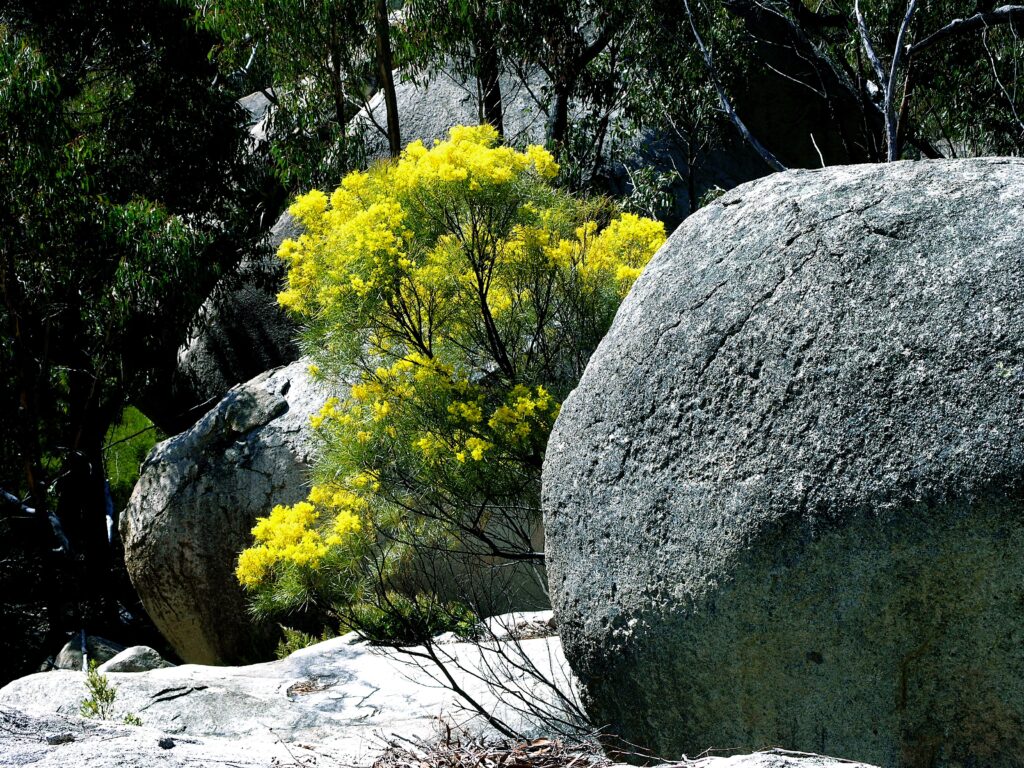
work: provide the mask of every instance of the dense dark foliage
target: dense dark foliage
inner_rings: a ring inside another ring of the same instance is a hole
[[[46,551],[54,588],[45,591],[47,608],[36,617],[37,628],[46,628],[48,648],[58,647],[65,632],[88,623],[89,631],[118,634],[133,596],[114,576],[107,517],[115,515],[104,473],[105,437],[131,398],[140,396],[157,376],[171,370],[191,317],[219,274],[236,263],[261,214],[259,171],[249,164],[241,113],[232,94],[213,85],[217,73],[207,57],[212,41],[192,28],[190,11],[173,2],[138,0],[119,2],[53,2],[3,2],[0,6],[0,350],[4,362],[0,383],[5,399],[0,436],[0,486],[24,503],[4,507],[13,521],[4,542],[7,560],[29,559],[32,549]],[[12,604],[21,597],[5,583],[0,590]]]

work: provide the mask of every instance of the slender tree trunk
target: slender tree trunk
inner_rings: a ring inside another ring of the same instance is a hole
[[[380,80],[380,86],[384,95],[387,117],[387,130],[390,153],[394,158],[401,153],[401,137],[396,93],[393,75],[393,61],[390,38],[390,28],[388,16],[388,0],[375,0],[374,20],[378,73]]]
[[[568,119],[569,101],[575,92],[580,79],[587,66],[607,48],[612,39],[612,31],[607,28],[602,30],[594,41],[587,45],[576,56],[568,56],[560,50],[558,45],[551,45],[552,58],[555,63],[554,69],[561,72],[553,84],[554,96],[552,108],[553,112],[549,140],[557,155],[561,155],[568,132]]]
[[[478,54],[477,59],[478,79],[482,95],[483,119],[497,130],[500,136],[504,136],[503,113],[502,97],[500,83],[500,67],[497,52],[492,42],[485,41],[479,41],[477,45]]]
[[[338,38],[338,30],[333,28],[332,33],[330,60],[332,94],[340,144],[341,153],[344,163],[348,163],[346,134],[347,112],[344,95],[344,74],[342,70],[341,44]]]
[[[552,116],[549,140],[557,157],[561,157],[568,130],[568,109],[569,99],[573,89],[572,84],[561,84],[555,86],[552,108]]]

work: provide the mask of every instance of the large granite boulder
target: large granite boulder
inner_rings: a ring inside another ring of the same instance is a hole
[[[1020,765],[1024,743],[1024,160],[990,159],[843,167],[780,174],[739,187],[682,224],[640,277],[559,418],[548,445],[543,488],[550,585],[566,655],[580,677],[596,724],[668,758],[717,748],[754,749],[774,744],[890,766]]]
[[[158,445],[144,463],[140,478],[119,524],[128,572],[151,619],[184,661],[220,665],[262,655],[269,640],[266,632],[256,631],[247,613],[244,595],[234,576],[236,555],[251,542],[250,531],[258,516],[266,515],[275,504],[293,503],[304,497],[307,489],[306,473],[312,453],[308,418],[322,406],[325,397],[308,375],[308,364],[302,361],[273,370],[235,388],[191,429]]]

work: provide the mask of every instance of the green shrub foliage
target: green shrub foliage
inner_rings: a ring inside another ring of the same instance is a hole
[[[435,553],[474,555],[494,564],[542,559],[533,546],[539,527],[540,472],[546,441],[562,399],[574,385],[628,289],[665,237],[662,224],[620,211],[606,199],[581,199],[550,186],[558,168],[550,153],[535,145],[522,153],[501,145],[492,126],[454,128],[449,139],[429,148],[416,141],[396,161],[348,175],[330,196],[317,190],[300,198],[291,209],[306,233],[282,245],[280,254],[288,264],[288,284],[279,301],[306,319],[305,347],[315,362],[311,372],[338,390],[313,419],[322,447],[313,488],[304,502],[276,508],[253,529],[255,542],[239,559],[237,576],[253,595],[256,612],[265,616],[323,609],[380,637],[391,634],[406,640],[428,631],[461,625],[464,612],[436,589],[433,578],[409,575],[416,563],[436,562]],[[412,602],[395,591],[421,594]]]

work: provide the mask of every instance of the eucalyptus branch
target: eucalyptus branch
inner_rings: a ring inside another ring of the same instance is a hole
[[[904,17],[899,30],[892,58],[888,81],[885,92],[884,110],[886,119],[888,160],[892,162],[898,159],[899,150],[898,129],[894,105],[894,101],[899,67],[904,50],[904,41],[916,8],[917,0],[910,0]]]
[[[894,105],[899,71],[904,53],[904,41],[916,9],[917,0],[910,0],[899,30],[888,74],[886,74],[872,44],[866,22],[859,5],[859,0],[855,0],[854,9],[859,34],[866,54],[879,81],[879,86],[883,92],[883,113],[886,135],[887,161],[892,162],[899,158],[899,143],[897,117]]]
[[[955,19],[908,48],[907,55],[912,57],[946,39],[993,26],[1004,24],[1024,24],[1024,5],[1005,5],[988,12],[979,12],[967,18],[961,18]]]
[[[783,171],[787,170],[786,166],[758,140],[751,133],[745,124],[736,112],[727,94],[718,77],[711,53],[705,44],[697,29],[695,20],[688,0],[684,0],[684,6],[691,29],[709,75],[716,90],[721,107],[744,139],[774,171]]]

